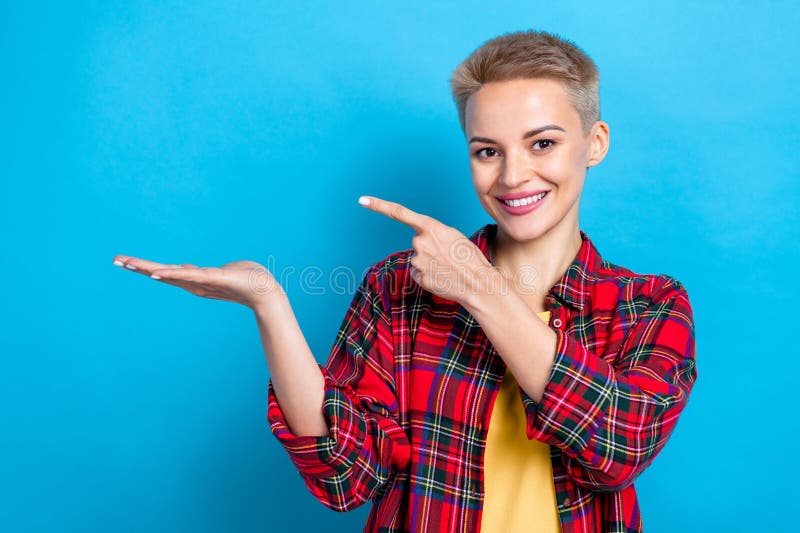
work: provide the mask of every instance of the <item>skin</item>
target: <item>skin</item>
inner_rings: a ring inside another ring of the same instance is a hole
[[[558,280],[577,254],[581,244],[579,229],[579,202],[588,168],[601,162],[608,150],[608,124],[596,121],[587,135],[583,136],[580,116],[571,103],[560,82],[548,79],[523,79],[486,84],[468,99],[465,112],[465,132],[469,150],[472,181],[481,205],[498,224],[498,237],[492,263],[510,274],[524,270],[536,274],[535,278],[523,286],[518,283],[516,287],[536,311],[543,311],[546,292]],[[549,190],[540,207],[525,216],[513,216],[503,210],[496,196],[515,192]],[[554,125],[563,129],[548,129],[525,139],[525,132],[548,125]],[[473,138],[492,140],[487,142]]]
[[[469,150],[473,184],[481,204],[498,225],[498,234],[490,265],[473,243],[471,251],[465,243],[466,236],[430,217],[416,213],[398,204],[367,196],[367,207],[411,226],[417,233],[412,240],[414,279],[427,290],[458,301],[472,314],[523,390],[535,401],[541,401],[555,359],[557,336],[535,313],[545,310],[545,295],[576,257],[581,245],[578,215],[580,198],[588,168],[601,162],[608,150],[609,131],[607,123],[596,121],[584,136],[580,118],[560,83],[550,79],[526,79],[487,83],[467,100],[465,118],[465,132]],[[549,190],[539,209],[522,216],[513,216],[503,210],[495,196],[514,192]],[[547,125],[557,126],[530,137],[527,132]],[[519,272],[536,273],[532,280],[518,276]]]
[[[497,223],[498,232],[492,259],[500,278],[509,279],[510,291],[479,291],[463,303],[477,321],[523,390],[536,402],[540,402],[551,373],[556,351],[557,335],[535,313],[546,309],[544,302],[547,292],[564,273],[579,251],[581,244],[578,215],[580,198],[588,168],[601,162],[608,150],[609,128],[605,122],[596,121],[584,136],[579,114],[570,101],[561,82],[549,79],[523,79],[486,84],[468,99],[465,111],[465,132],[470,154],[470,164],[474,187],[482,206]],[[523,216],[512,216],[504,211],[495,196],[514,192],[549,190],[539,208]],[[524,270],[535,274],[532,280],[522,282],[515,274]],[[554,126],[529,137],[526,132]]]
[[[284,412],[288,427],[297,435],[329,436],[327,424],[322,414],[321,407],[324,396],[324,378],[298,323],[285,291],[266,268],[254,261],[237,261],[218,267],[200,267],[190,264],[163,264],[131,256],[117,255],[113,261],[116,265],[167,284],[180,287],[193,294],[204,297],[230,301],[244,305],[253,310],[259,330],[266,361],[272,380],[276,396]]]
[[[412,227],[416,233],[412,240],[412,278],[422,287],[438,295],[461,303],[476,319],[524,391],[536,401],[540,401],[555,358],[556,335],[534,312],[544,310],[544,295],[572,262],[580,246],[578,215],[579,200],[588,167],[600,163],[608,149],[608,125],[598,120],[587,135],[582,135],[579,117],[559,82],[542,79],[489,82],[467,101],[465,126],[473,184],[482,206],[498,224],[498,236],[491,264],[463,233],[434,219],[396,203],[369,196],[359,199],[363,206]],[[289,426],[296,435],[329,435],[320,407],[325,393],[323,376],[297,322],[285,292],[266,268],[252,261],[237,261],[218,267],[201,268],[191,264],[163,264],[131,256],[116,255],[114,264],[164,283],[177,286],[199,296],[230,301],[245,305],[254,311],[275,393]],[[493,196],[506,193],[542,189],[550,191],[539,209],[518,218],[504,212]],[[554,123],[565,130],[548,130],[529,138],[523,138],[527,130]],[[535,273],[534,280],[521,280],[516,274],[524,270]],[[484,140],[470,142],[474,136]]]

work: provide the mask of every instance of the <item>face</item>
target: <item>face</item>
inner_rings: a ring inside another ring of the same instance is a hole
[[[608,147],[608,125],[598,120],[584,137],[579,114],[570,102],[561,82],[549,79],[525,79],[487,83],[468,99],[465,111],[465,125],[473,183],[481,203],[486,211],[498,223],[498,229],[516,241],[532,240],[557,227],[577,228],[579,201],[588,167],[598,164],[604,157]]]

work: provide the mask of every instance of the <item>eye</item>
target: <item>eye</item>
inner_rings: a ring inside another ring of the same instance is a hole
[[[478,150],[473,153],[480,158],[484,158],[483,157],[484,152],[486,152],[486,156],[490,157],[494,154],[496,154],[497,153],[495,149],[490,147],[486,147]],[[492,155],[490,155],[491,152]]]
[[[535,151],[541,151],[546,149],[556,144],[552,139],[539,139],[531,145],[535,147],[538,144],[543,143],[546,145],[545,146]]]

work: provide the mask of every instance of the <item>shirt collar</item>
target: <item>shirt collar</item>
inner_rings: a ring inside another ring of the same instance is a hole
[[[592,285],[597,279],[597,274],[602,262],[602,256],[587,235],[583,230],[579,230],[582,241],[581,247],[572,262],[558,281],[548,290],[548,294],[553,296],[560,301],[578,310],[582,310],[590,298]],[[470,239],[482,252],[485,258],[491,263],[490,252],[490,247],[497,232],[497,224],[491,223],[485,225],[473,233]]]

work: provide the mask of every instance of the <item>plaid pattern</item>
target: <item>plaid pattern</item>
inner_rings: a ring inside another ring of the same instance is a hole
[[[480,532],[483,492],[483,456],[490,407],[506,367],[475,319],[459,304],[421,289],[409,276],[411,249],[391,254],[368,269],[343,320],[323,372],[326,388],[322,409],[329,426],[330,436],[296,436],[289,430],[269,381],[267,417],[272,432],[285,448],[311,493],[328,508],[343,512],[371,500],[373,504],[364,532]],[[557,333],[557,352],[541,403],[537,404],[518,386],[527,417],[527,436],[550,445],[554,482],[563,532],[641,532],[644,528],[633,480],[655,459],[673,431],[697,377],[693,317],[687,293],[679,281],[665,274],[638,274],[604,260],[582,229],[582,247],[562,277],[548,292],[549,325]],[[497,224],[486,224],[470,237],[487,259]]]

